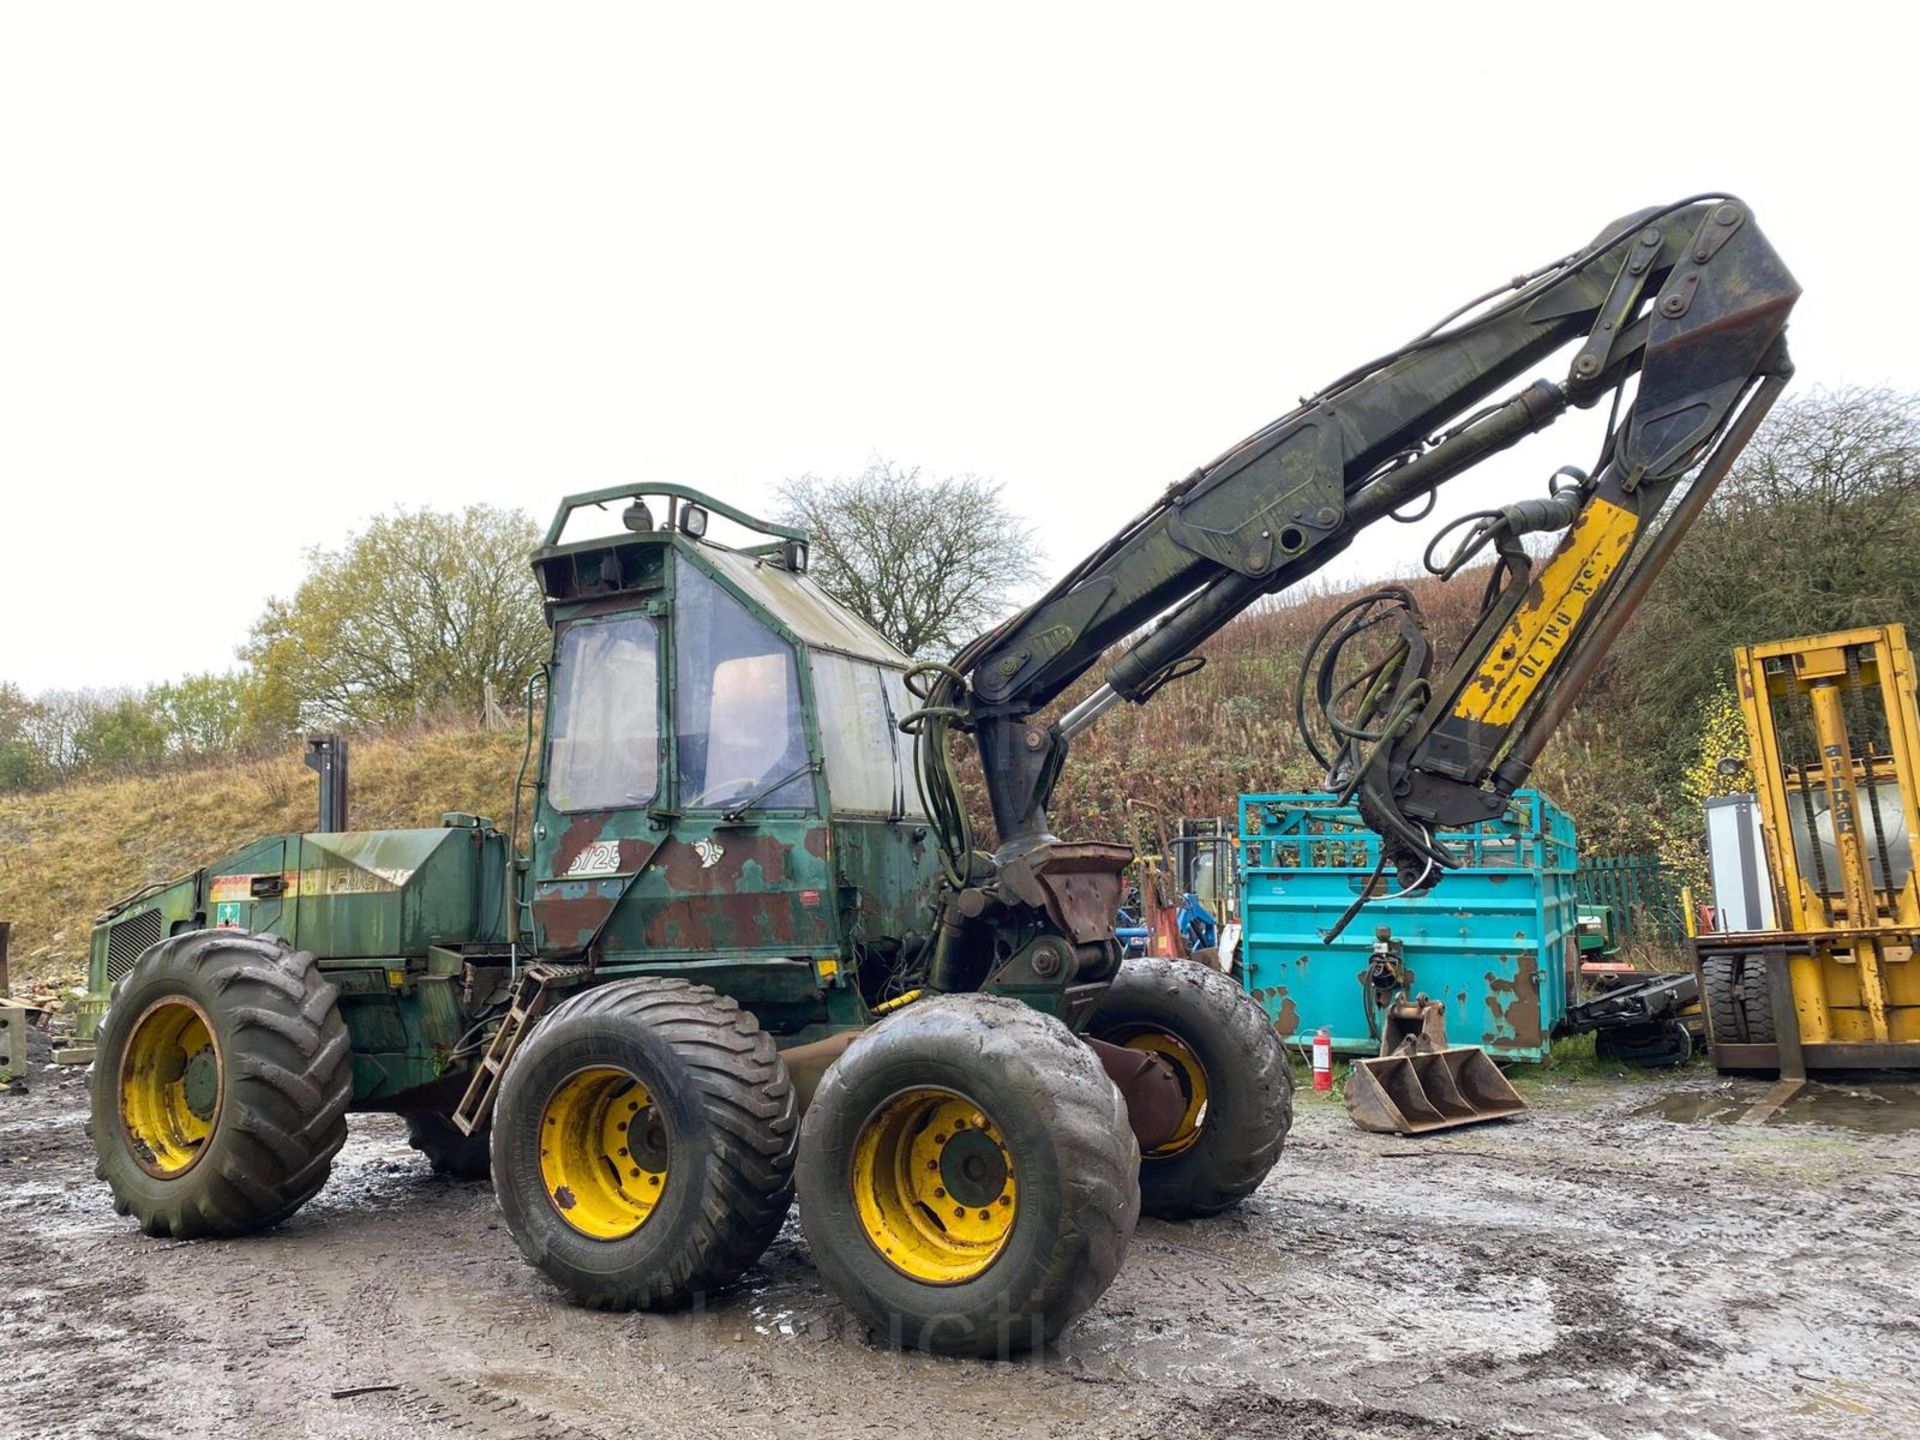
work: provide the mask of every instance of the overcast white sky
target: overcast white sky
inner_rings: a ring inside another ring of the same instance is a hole
[[[1744,196],[1806,289],[1791,331],[1802,384],[1887,383],[1917,390],[1915,22],[1906,8],[1677,6],[959,7],[327,5],[9,5],[0,11],[0,535],[0,677],[28,688],[141,683],[228,665],[264,599],[298,583],[303,555],[382,509],[486,501],[547,515],[560,494],[636,478],[683,480],[755,509],[784,475],[857,471],[871,454],[999,479],[1061,569],[1174,480],[1352,364],[1400,342],[1470,295],[1578,245],[1623,211],[1714,188]],[[1448,490],[1435,522],[1500,493],[1535,493],[1558,464],[1589,460],[1597,434],[1581,416]],[[1343,560],[1339,575],[1411,567],[1428,527],[1387,527]]]

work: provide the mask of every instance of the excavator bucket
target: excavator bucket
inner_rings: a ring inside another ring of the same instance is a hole
[[[1416,1006],[1396,1006],[1386,1015],[1381,1056],[1356,1062],[1346,1088],[1346,1102],[1351,1117],[1360,1128],[1377,1133],[1416,1134],[1518,1115],[1526,1110],[1525,1102],[1490,1058],[1477,1046],[1445,1046],[1442,1006],[1424,999]]]
[[[1378,1133],[1416,1134],[1520,1114],[1527,1109],[1524,1100],[1481,1048],[1468,1046],[1356,1061],[1345,1096],[1350,1115],[1361,1128]]]

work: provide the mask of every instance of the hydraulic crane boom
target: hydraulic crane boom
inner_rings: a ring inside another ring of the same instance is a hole
[[[1472,516],[1445,574],[1490,548],[1498,559],[1481,619],[1439,677],[1409,594],[1391,589],[1361,598],[1330,625],[1317,674],[1302,674],[1301,720],[1334,785],[1357,796],[1406,885],[1428,884],[1451,859],[1433,832],[1500,812],[1635,605],[1792,373],[1783,333],[1799,288],[1741,201],[1711,194],[1624,217],[1587,247],[1474,302],[1398,351],[1358,368],[1175,485],[1029,607],[917,679],[927,705],[918,717],[920,782],[941,833],[951,889],[983,892],[971,905],[1037,905],[1062,926],[1064,883],[1034,888],[1033,875],[1097,872],[1108,862],[1049,836],[1046,807],[1073,736],[1121,700],[1139,702],[1202,663],[1195,649],[1248,606],[1315,573],[1370,525],[1562,416],[1611,398],[1615,412],[1593,473],[1562,469],[1552,495]],[[977,736],[998,843],[993,878],[982,876],[946,750],[954,728]],[[1118,645],[1098,690],[1050,725],[1033,717]],[[1341,655],[1362,634],[1387,652],[1350,681],[1339,680]],[[1580,341],[1564,381],[1537,379],[1501,396],[1550,354]],[[1562,538],[1544,561],[1530,556],[1519,537],[1553,531]],[[1313,737],[1306,704],[1309,679],[1333,748]]]

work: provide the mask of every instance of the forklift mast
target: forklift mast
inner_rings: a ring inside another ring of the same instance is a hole
[[[1694,940],[1714,1062],[1724,1069],[1778,1069],[1789,1078],[1812,1068],[1920,1067],[1920,974],[1912,957],[1920,929],[1920,882],[1914,875],[1912,837],[1920,827],[1920,710],[1916,709],[1914,660],[1902,626],[1890,625],[1742,647],[1733,654],[1779,924],[1778,930],[1704,934]]]

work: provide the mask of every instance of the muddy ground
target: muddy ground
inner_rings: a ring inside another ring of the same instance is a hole
[[[361,1117],[323,1195],[275,1233],[239,1242],[156,1243],[114,1216],[82,1135],[84,1082],[60,1071],[0,1106],[0,1435],[17,1436],[834,1436],[860,1434],[1380,1437],[1444,1436],[1911,1437],[1920,1425],[1920,1104],[1913,1091],[1829,1092],[1765,1129],[1726,1123],[1765,1087],[1694,1070],[1648,1082],[1591,1077],[1530,1087],[1531,1118],[1412,1142],[1358,1134],[1335,1104],[1307,1102],[1281,1167],[1244,1209],[1208,1223],[1142,1222],[1119,1282],[1053,1353],[1011,1365],[945,1361],[876,1350],[814,1275],[793,1221],[743,1288],[699,1313],[669,1316],[589,1314],[563,1305],[515,1251],[486,1185],[435,1180],[390,1118]]]

